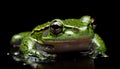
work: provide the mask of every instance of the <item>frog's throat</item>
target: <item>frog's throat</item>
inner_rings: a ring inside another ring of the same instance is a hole
[[[64,52],[75,51],[86,51],[90,50],[90,45],[92,42],[91,43],[92,39],[93,38],[87,37],[85,38],[80,38],[68,40],[63,40],[65,41],[61,40],[63,41],[44,41],[43,43],[47,46],[49,47],[47,48],[52,48],[48,50],[46,49],[47,52],[56,53]]]

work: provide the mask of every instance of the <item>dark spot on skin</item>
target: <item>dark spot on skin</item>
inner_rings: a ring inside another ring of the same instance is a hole
[[[48,35],[49,31],[48,29],[44,31],[43,36],[46,37]]]

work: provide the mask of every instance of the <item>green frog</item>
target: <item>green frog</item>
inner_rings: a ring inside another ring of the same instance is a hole
[[[14,54],[14,59],[17,61],[23,61],[28,64],[32,64],[41,63],[50,62],[54,61],[54,60],[57,56],[57,54],[69,52],[78,52],[86,56],[88,56],[93,59],[95,59],[99,54],[104,57],[107,57],[106,53],[105,55],[106,49],[105,44],[101,37],[98,34],[94,33],[94,31],[95,25],[93,24],[94,20],[91,16],[87,15],[85,15],[78,19],[63,19],[65,20],[59,19],[54,19],[52,20],[37,26],[31,31],[26,32],[22,32],[14,35],[11,40],[11,43],[16,50],[15,49],[13,56]]]

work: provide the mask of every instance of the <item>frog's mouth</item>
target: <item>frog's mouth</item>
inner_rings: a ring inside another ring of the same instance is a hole
[[[44,41],[45,46],[47,46],[45,50],[45,51],[53,53],[59,53],[64,52],[77,51],[86,51],[90,50],[90,47],[92,43],[91,40],[93,39],[89,37],[85,37],[83,38],[78,38],[72,39],[68,39],[56,41]]]

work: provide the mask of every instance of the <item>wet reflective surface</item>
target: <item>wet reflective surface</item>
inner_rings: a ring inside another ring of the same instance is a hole
[[[36,68],[33,67],[35,66],[27,65],[26,65],[22,62],[18,62],[14,60],[13,60],[16,64],[18,66],[14,66],[18,68],[18,69],[22,69],[20,68],[25,69],[95,69],[95,67],[94,60],[87,57],[78,57],[74,58],[69,56],[70,55],[64,56],[64,54],[62,58],[60,57],[57,58],[55,62],[47,63],[38,64],[37,68],[35,65]],[[11,57],[10,55],[9,57]]]
[[[47,63],[41,64],[40,63],[36,69],[105,69],[109,69],[110,66],[111,68],[115,65],[113,65],[113,60],[111,59],[114,59],[110,57],[106,58],[98,58],[94,60],[87,57],[78,57],[74,56],[77,58],[69,57],[69,55],[65,56],[62,56],[65,58],[61,58],[61,57],[56,59],[56,62]],[[22,62],[20,62],[13,60],[12,56],[8,54],[7,56],[6,54],[7,60],[5,57],[5,61],[3,61],[2,65],[4,65],[5,62],[5,64],[6,65],[2,67],[6,68],[15,69],[35,69],[35,68],[30,65],[26,65]]]
[[[68,60],[62,61],[61,60],[54,63],[47,64],[43,64],[42,67],[42,69],[95,69],[94,65],[94,61],[88,58],[85,58],[77,60],[72,60],[66,61]]]

